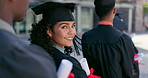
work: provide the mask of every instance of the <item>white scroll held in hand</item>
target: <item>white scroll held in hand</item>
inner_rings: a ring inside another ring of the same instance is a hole
[[[69,75],[72,69],[73,64],[68,60],[64,59],[61,61],[61,63],[57,72],[57,77],[60,78],[68,78]]]
[[[136,60],[141,61],[142,59],[143,56],[144,58],[144,53],[137,53],[137,56],[136,54],[134,58],[135,62]]]
[[[89,65],[88,67],[87,59],[86,58],[82,58],[80,61],[80,63],[83,69],[86,73],[88,76],[90,74]]]

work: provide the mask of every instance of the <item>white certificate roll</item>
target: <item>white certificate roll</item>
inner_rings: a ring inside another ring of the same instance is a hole
[[[61,63],[57,72],[57,74],[58,78],[68,78],[69,75],[72,69],[73,64],[68,60],[64,59],[63,59]]]
[[[86,74],[89,75],[90,73],[89,67],[87,62],[86,58],[82,58],[80,61],[81,67],[82,65],[83,70],[85,70]]]

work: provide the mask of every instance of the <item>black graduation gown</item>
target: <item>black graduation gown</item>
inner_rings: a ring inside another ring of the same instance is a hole
[[[85,72],[82,68],[78,60],[73,57],[72,57],[61,52],[57,49],[56,48],[53,55],[52,53],[53,58],[55,61],[57,69],[58,70],[60,64],[62,60],[62,59],[66,59],[72,62],[73,63],[73,67],[71,72],[74,73],[75,77],[76,78],[87,78],[87,76]]]
[[[136,68],[134,64],[134,59],[135,49],[134,45],[130,37],[116,29],[113,26],[109,25],[98,25],[97,27],[83,34],[82,39],[82,49],[84,57],[87,58],[88,62],[90,68],[94,68],[95,69],[94,74],[100,76],[102,77],[100,78],[133,78],[133,71],[135,71],[138,75],[139,73],[139,69],[137,64]],[[134,78],[138,78],[140,76],[138,76]]]
[[[54,62],[51,56],[41,48],[37,46],[34,45],[30,46],[27,44],[23,42],[19,39],[13,34],[4,30],[1,30],[0,28],[0,78],[57,78],[56,75],[56,70]]]

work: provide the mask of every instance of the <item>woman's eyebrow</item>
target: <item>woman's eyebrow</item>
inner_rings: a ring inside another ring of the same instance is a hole
[[[74,21],[73,25],[76,24]]]
[[[63,24],[69,25],[69,23],[60,23],[59,26]]]
[[[60,23],[59,26],[61,26],[63,24],[69,25],[69,23]],[[74,21],[73,25],[77,24],[75,23]]]

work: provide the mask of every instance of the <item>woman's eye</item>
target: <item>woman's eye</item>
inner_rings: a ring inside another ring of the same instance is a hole
[[[72,28],[75,28],[76,26],[77,25],[73,25]]]
[[[68,26],[63,26],[62,29],[66,29],[67,27]]]

